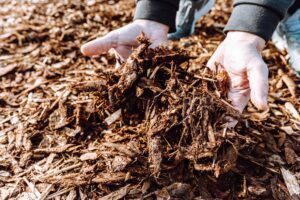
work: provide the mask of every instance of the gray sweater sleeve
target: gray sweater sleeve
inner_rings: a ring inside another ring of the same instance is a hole
[[[225,32],[232,31],[243,31],[252,33],[257,35],[265,39],[266,41],[270,39],[275,29],[279,22],[285,15],[288,9],[292,4],[296,0],[234,0],[234,8],[230,18],[225,28]],[[146,19],[156,21],[168,25],[170,28],[170,32],[175,32],[175,23],[176,11],[178,10],[179,0],[137,0],[137,4],[135,16],[135,19]]]
[[[137,3],[135,15],[134,19],[146,19],[151,20],[165,24],[169,26],[170,28],[170,32],[174,32],[176,30],[175,25],[176,12],[177,12],[179,4],[179,0],[137,0]]]
[[[252,33],[257,35],[265,39],[266,41],[270,39],[279,22],[285,15],[288,9],[292,4],[295,0],[234,0],[234,8],[230,18],[225,28],[225,32],[232,31],[243,31]]]

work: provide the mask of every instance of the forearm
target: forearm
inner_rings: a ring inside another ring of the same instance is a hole
[[[178,9],[179,1],[180,0],[138,0],[137,3],[136,11],[134,19],[145,19],[155,21],[169,26],[171,32],[175,30],[175,23],[176,13]]]
[[[285,16],[288,9],[292,4],[295,0],[234,0],[234,7],[233,12],[225,28],[225,32],[232,31],[243,31],[247,32],[252,33],[261,37],[266,40],[266,41],[270,39],[280,20]]]

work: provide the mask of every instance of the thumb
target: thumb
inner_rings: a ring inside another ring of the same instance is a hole
[[[118,40],[118,32],[116,31],[112,31],[103,37],[95,39],[81,46],[81,51],[84,55],[89,56],[99,55],[100,54],[107,51],[112,48],[114,48],[117,46]]]
[[[219,46],[209,60],[207,64],[207,67],[214,71],[216,71],[216,63],[224,64],[223,63],[223,58],[224,50],[223,43],[219,45]]]
[[[262,57],[258,57],[249,67],[247,70],[248,79],[251,92],[250,94],[252,103],[259,109],[262,110],[266,110],[268,106],[267,104],[268,88],[268,70],[267,66],[261,58]]]

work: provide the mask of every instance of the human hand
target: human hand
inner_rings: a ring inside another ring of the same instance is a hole
[[[107,51],[111,49],[115,49],[116,57],[122,61],[128,58],[131,53],[133,48],[138,46],[138,41],[135,39],[143,32],[147,38],[149,38],[152,43],[150,47],[154,48],[162,44],[167,44],[167,35],[169,30],[168,26],[157,22],[148,20],[138,19],[132,23],[121,28],[113,31],[109,33],[103,37],[93,40],[85,44],[81,48],[81,52],[87,56],[91,56],[98,55]]]
[[[267,109],[268,81],[268,69],[262,58],[261,53],[265,45],[265,41],[260,37],[250,33],[236,31],[228,32],[227,36],[217,49],[206,65],[211,69],[216,71],[216,63],[221,64],[227,72],[230,80],[230,84],[228,96],[231,101],[231,104],[238,110],[242,112],[248,102],[250,97],[252,102],[258,109],[263,110]]]

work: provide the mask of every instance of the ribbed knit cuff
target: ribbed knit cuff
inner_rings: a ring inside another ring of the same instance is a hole
[[[136,10],[134,19],[143,19],[152,20],[169,26],[170,27],[169,32],[175,32],[176,30],[175,20],[176,16],[177,8],[167,3],[158,1],[153,1],[141,0],[137,2]]]
[[[280,16],[275,12],[267,8],[258,5],[244,4],[240,4],[235,6],[232,13],[230,18],[224,30],[225,32],[232,31],[243,31],[247,32],[252,33],[261,37],[267,41],[270,39],[278,24],[280,20]]]

